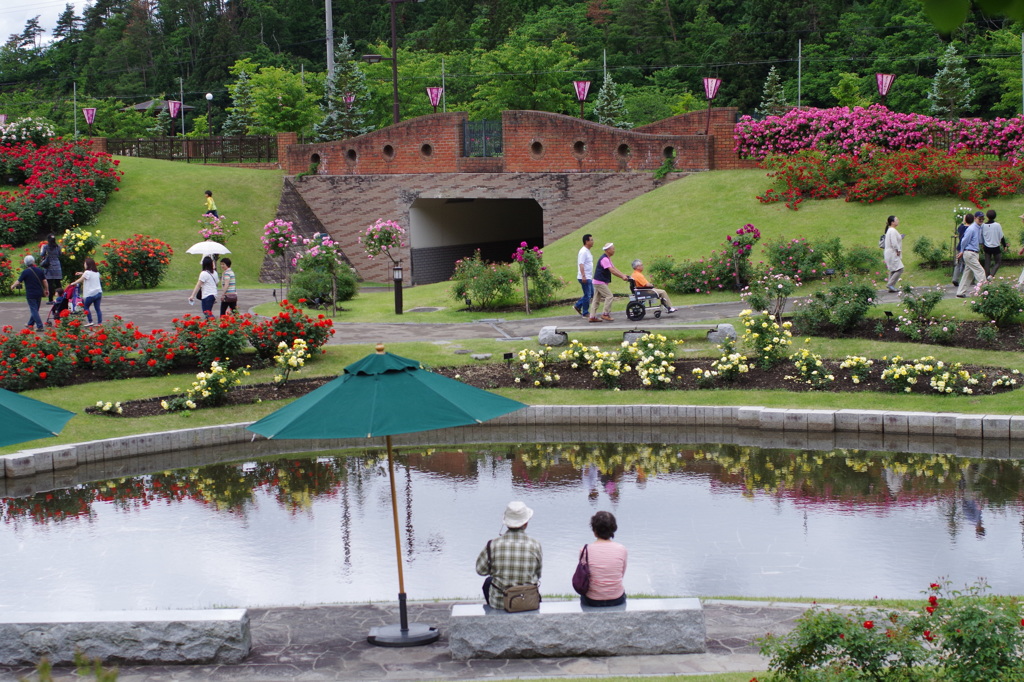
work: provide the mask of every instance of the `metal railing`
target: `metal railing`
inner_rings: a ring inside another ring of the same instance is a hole
[[[277,136],[226,136],[203,138],[187,138],[178,136],[170,137],[121,139],[107,138],[107,151],[114,155],[130,156],[196,163],[272,163],[278,161]]]
[[[503,142],[501,121],[464,121],[464,157],[494,157],[503,155]]]

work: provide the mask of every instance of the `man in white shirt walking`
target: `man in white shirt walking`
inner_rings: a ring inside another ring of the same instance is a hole
[[[583,245],[578,252],[577,265],[577,277],[582,289],[582,296],[573,306],[576,312],[583,317],[589,317],[589,307],[594,294],[593,281],[593,269],[594,263],[591,251],[594,242],[591,234],[585,234],[582,239]]]

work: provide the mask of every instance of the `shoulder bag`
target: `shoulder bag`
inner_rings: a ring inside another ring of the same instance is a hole
[[[580,595],[584,595],[589,591],[590,579],[590,575],[588,551],[588,547],[586,544],[581,551],[578,563],[572,579],[572,584],[575,591]]]

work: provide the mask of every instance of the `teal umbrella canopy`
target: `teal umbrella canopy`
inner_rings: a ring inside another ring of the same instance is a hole
[[[318,439],[374,437],[400,434],[481,423],[523,408],[524,404],[422,369],[419,362],[388,353],[370,355],[346,367],[342,376],[252,424],[247,429],[271,439]]]
[[[0,389],[0,447],[57,435],[75,413],[23,395]]]

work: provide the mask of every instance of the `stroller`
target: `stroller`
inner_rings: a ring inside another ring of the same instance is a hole
[[[83,300],[80,296],[78,284],[71,284],[64,289],[55,299],[46,320],[46,326],[53,326],[61,317],[62,313],[66,310],[71,314],[81,314],[84,310]]]

